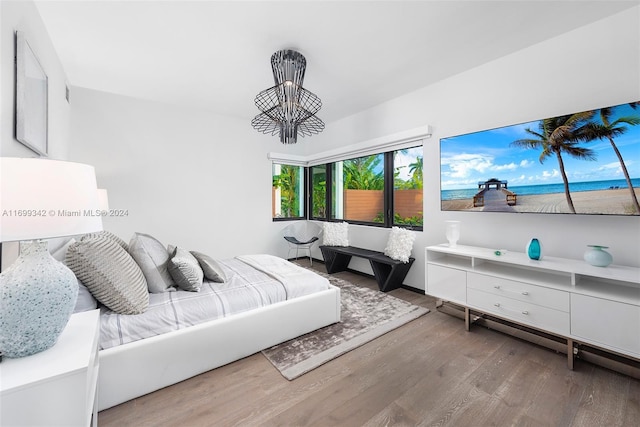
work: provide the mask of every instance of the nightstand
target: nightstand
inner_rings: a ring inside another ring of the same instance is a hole
[[[54,346],[42,352],[23,358],[9,359],[5,358],[0,364],[0,425],[6,426],[37,425],[89,426],[93,417],[93,426],[97,425],[97,413],[96,396],[99,360],[98,355],[99,325],[99,310],[93,310],[72,315],[65,329]]]

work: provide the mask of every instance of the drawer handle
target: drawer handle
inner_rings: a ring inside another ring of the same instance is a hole
[[[506,292],[519,293],[522,295],[527,296],[530,294],[526,291],[521,291],[523,292],[506,289],[502,289],[500,285],[494,285],[494,288],[498,290],[502,290]]]
[[[516,312],[516,313],[518,312],[517,310],[513,310],[502,307],[501,307],[500,303],[494,303],[494,306],[502,309],[507,311]],[[520,314],[527,315],[529,315],[529,312],[525,310],[523,311],[521,311]]]

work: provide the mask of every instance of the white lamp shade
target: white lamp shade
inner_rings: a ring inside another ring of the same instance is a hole
[[[94,167],[88,165],[64,161],[36,158],[16,158],[2,157],[0,161],[0,241],[11,241],[28,240],[77,235],[102,230],[102,218],[98,211],[100,207]]]
[[[99,209],[102,211],[108,211],[109,209],[108,196],[107,190],[105,189],[98,189],[98,197]]]

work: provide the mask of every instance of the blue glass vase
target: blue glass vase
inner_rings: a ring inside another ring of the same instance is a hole
[[[533,260],[538,260],[542,259],[543,254],[542,249],[542,245],[537,238],[533,238],[528,243],[526,248],[526,252],[529,258]]]

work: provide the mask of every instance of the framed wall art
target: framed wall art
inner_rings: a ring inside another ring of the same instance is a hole
[[[48,78],[34,52],[25,37],[24,33],[16,31],[16,139],[35,152],[42,156],[47,156],[48,152]]]

